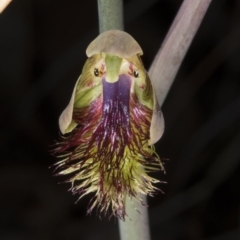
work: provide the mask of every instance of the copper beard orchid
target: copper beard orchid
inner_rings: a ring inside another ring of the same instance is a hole
[[[112,30],[100,34],[88,47],[86,52],[88,57],[81,74],[76,84],[69,104],[60,117],[59,121],[60,129],[63,135],[54,152],[61,160],[54,165],[58,171],[58,175],[72,175],[68,181],[72,184],[71,191],[75,194],[80,194],[80,198],[89,193],[95,193],[87,212],[91,212],[94,207],[98,207],[101,213],[105,214],[111,209],[111,215],[124,219],[126,215],[125,208],[125,200],[127,196],[136,198],[141,201],[139,194],[151,195],[157,189],[152,184],[159,181],[146,174],[150,171],[163,169],[161,162],[152,145],[162,137],[164,126],[163,118],[157,103],[151,82],[140,58],[142,51],[137,42],[127,33],[117,30]]]

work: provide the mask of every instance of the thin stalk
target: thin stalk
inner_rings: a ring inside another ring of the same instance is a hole
[[[124,26],[123,25],[123,1],[121,0],[98,0],[98,4],[99,24],[99,30],[101,34],[102,32],[114,29],[123,30]]]
[[[179,10],[161,47],[156,55],[154,60],[150,68],[149,73],[151,79],[156,93],[159,104],[162,105],[172,85],[179,68],[194,37],[212,0],[184,0]]]
[[[127,198],[125,203],[126,211],[128,215],[125,221],[119,220],[118,219],[120,235],[121,240],[150,240],[149,226],[148,219],[148,209],[140,203],[132,199]],[[99,25],[100,33],[113,29],[124,30],[123,23],[123,0],[98,0]],[[146,196],[140,196],[143,198],[143,202],[146,203]]]
[[[134,199],[130,200],[127,196],[126,200],[125,205],[127,216],[125,220],[126,221],[119,220],[118,223],[119,223],[120,237],[121,240],[150,240],[150,232],[148,216],[148,208],[136,200]],[[141,198],[142,198],[144,203],[146,203],[147,199],[145,195],[142,195]]]

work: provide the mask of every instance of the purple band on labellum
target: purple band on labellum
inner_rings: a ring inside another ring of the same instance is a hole
[[[118,165],[120,160],[124,154],[124,150],[125,146],[129,144],[131,134],[130,123],[130,113],[129,108],[130,94],[131,80],[129,76],[123,74],[119,76],[119,81],[112,83],[110,83],[103,79],[103,93],[102,116],[101,121],[93,133],[92,139],[87,150],[92,148],[95,143],[99,149],[97,158],[105,156],[105,159],[110,161],[116,156],[116,165]]]

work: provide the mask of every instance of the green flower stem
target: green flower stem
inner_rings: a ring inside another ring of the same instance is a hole
[[[99,29],[101,34],[102,32],[114,29],[123,30],[124,26],[123,25],[123,1],[121,0],[98,0],[98,4],[99,24]]]
[[[148,216],[148,208],[135,200],[135,199],[130,200],[132,199],[127,198],[125,204],[126,204],[126,208],[127,216],[125,220],[125,221],[120,220],[118,221],[119,225],[120,235],[121,240],[150,240],[150,234]],[[145,204],[146,202],[146,196],[141,196],[144,202]]]
[[[127,197],[126,202],[126,211],[128,215],[125,221],[119,220],[119,227],[121,240],[150,240],[149,228],[148,219],[148,209],[137,201],[128,199]],[[99,22],[100,33],[113,29],[123,30],[123,0],[98,0],[98,4]],[[147,203],[146,202],[146,197],[142,195],[143,202]]]

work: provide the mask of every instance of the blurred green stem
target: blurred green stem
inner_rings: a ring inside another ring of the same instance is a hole
[[[98,5],[99,23],[99,27],[100,33],[110,30],[115,29],[123,30],[124,26],[123,25],[123,1],[121,0],[98,0]]]
[[[125,208],[127,215],[125,221],[120,220],[118,221],[119,225],[120,234],[121,240],[150,240],[150,233],[148,217],[148,207],[144,206],[139,202],[134,199],[130,200],[127,196],[125,204]],[[145,195],[143,196],[142,194],[141,198],[142,198],[144,203],[146,204],[147,199]]]
[[[125,221],[119,220],[119,226],[120,236],[121,240],[148,240],[150,239],[148,219],[148,209],[140,203],[132,199],[127,198],[125,203],[126,211],[128,215]],[[100,33],[113,29],[123,30],[123,0],[98,0],[99,25]],[[143,202],[146,203],[146,196],[142,196]]]
[[[156,55],[154,60],[149,70],[149,75],[152,81],[160,107],[162,105],[172,85],[179,68],[200,25],[210,4],[212,0],[184,0],[175,18],[161,47]]]

